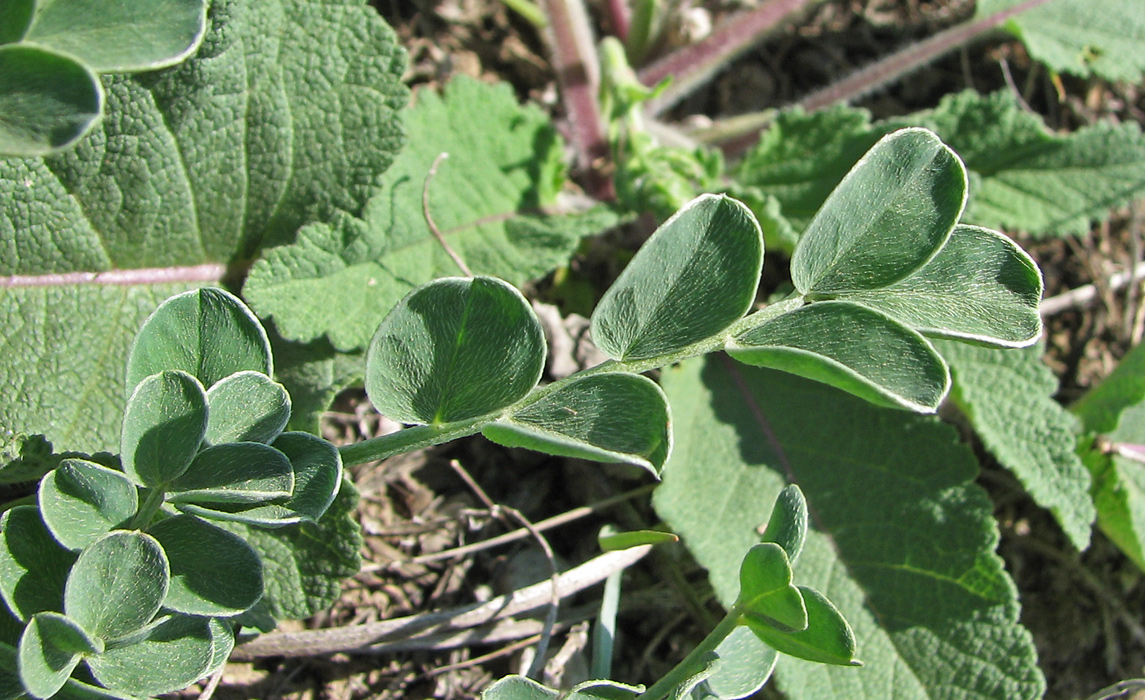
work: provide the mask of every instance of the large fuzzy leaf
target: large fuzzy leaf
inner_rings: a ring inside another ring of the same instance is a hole
[[[431,217],[447,241],[474,273],[499,277],[519,286],[567,261],[582,236],[598,233],[616,222],[616,216],[600,208],[582,216],[546,217],[564,180],[562,142],[544,114],[535,108],[520,106],[508,85],[490,86],[459,76],[440,96],[428,90],[418,93],[416,105],[403,115],[410,143],[384,177],[384,188],[372,199],[362,219],[345,217],[331,224],[317,224],[302,229],[296,244],[276,249],[254,266],[243,293],[262,317],[272,316],[283,337],[304,343],[325,335],[336,348],[346,350],[364,347],[387,312],[414,287],[437,277],[459,274],[457,266],[431,235],[424,216],[422,195],[431,167],[440,153],[449,153],[428,185]],[[327,299],[340,299],[340,313],[330,314]]]
[[[793,700],[833,697],[914,700],[966,697],[1027,700],[1041,697],[1044,687],[1030,635],[1019,625],[1016,592],[994,551],[998,537],[987,496],[973,483],[977,470],[971,451],[958,443],[956,431],[934,419],[878,408],[831,388],[779,372],[746,368],[716,356],[665,370],[661,378],[673,408],[677,445],[653,500],[657,510],[683,538],[691,553],[706,567],[720,601],[730,606],[738,592],[737,569],[786,481],[798,483],[806,495],[813,525],[795,572],[796,582],[819,590],[835,603],[853,627],[863,668],[842,668],[808,663],[781,656],[776,672],[780,688]]]
[[[1076,421],[1053,397],[1058,387],[1057,378],[1040,360],[1044,349],[1040,344],[1030,349],[1000,351],[941,340],[936,347],[950,365],[953,378],[952,400],[966,416],[987,449],[1019,479],[1037,503],[1051,511],[1073,544],[1080,550],[1088,547],[1095,511],[1089,492],[1091,481],[1089,473],[1075,452]]]
[[[239,535],[253,547],[263,561],[265,593],[261,604],[277,619],[303,619],[325,610],[340,596],[342,580],[357,573],[361,565],[359,552],[362,542],[359,524],[353,513],[359,496],[351,483],[343,483],[331,506],[317,523],[306,522],[274,529],[270,529],[233,522],[220,522],[216,524]]]
[[[1022,40],[1033,57],[1047,64],[1052,70],[1087,77],[1094,74],[1112,81],[1137,81],[1145,70],[1145,14],[1136,0],[1053,0],[1013,16],[1003,27]],[[976,17],[986,17],[1019,4],[1020,0],[980,0],[976,4]]]
[[[406,60],[391,30],[363,0],[217,0],[211,4],[208,34],[196,56],[172,70],[129,77],[105,77],[106,118],[74,152],[48,159],[0,159],[0,196],[9,215],[1,219],[0,309],[5,351],[10,359],[0,370],[0,424],[17,432],[43,432],[58,445],[90,451],[112,447],[124,396],[122,359],[140,322],[166,295],[220,279],[222,267],[195,267],[247,257],[264,241],[286,241],[302,223],[340,211],[357,214],[401,144],[401,123],[395,116],[409,94],[399,80]],[[147,268],[112,285],[89,274]],[[38,381],[48,375],[62,377],[60,382]],[[321,27],[322,41],[314,40],[315,27]],[[41,277],[49,272],[79,276]]]
[[[1145,473],[1140,462],[1112,454],[1098,443],[1085,451],[1085,460],[1094,477],[1093,494],[1100,527],[1141,569],[1145,569]],[[1124,358],[1114,372],[1073,406],[1073,411],[1080,417],[1086,430],[1103,436],[1106,443],[1145,444],[1145,345],[1138,345]]]

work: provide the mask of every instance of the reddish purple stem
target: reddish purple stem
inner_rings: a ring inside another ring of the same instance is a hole
[[[792,20],[802,11],[820,0],[764,0],[757,8],[736,14],[720,24],[707,38],[695,44],[687,46],[656,61],[639,72],[639,78],[645,86],[655,86],[668,76],[673,78],[671,85],[656,98],[645,103],[645,112],[653,116],[662,112],[695,89],[737,56],[747,51],[784,22]]]
[[[186,267],[152,268],[113,270],[102,272],[77,272],[36,275],[20,275],[0,277],[0,288],[29,287],[48,287],[87,284],[102,285],[137,285],[184,282],[219,282],[228,276],[228,267],[223,264],[210,263],[196,266]]]

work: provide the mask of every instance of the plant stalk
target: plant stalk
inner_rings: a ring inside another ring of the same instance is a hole
[[[142,505],[133,519],[131,523],[131,529],[137,529],[141,530],[147,527],[164,502],[165,493],[162,489],[154,488],[149,489]]]
[[[477,419],[462,421],[435,426],[429,425],[408,427],[390,434],[370,439],[357,443],[340,447],[339,452],[345,466],[352,466],[386,459],[395,455],[440,444],[471,435],[480,431],[480,426],[488,420]]]
[[[757,8],[736,14],[725,21],[703,40],[659,59],[639,72],[640,82],[649,87],[657,85],[665,78],[672,77],[672,83],[660,94],[644,103],[645,114],[652,116],[660,114],[708,80],[732,60],[750,49],[784,22],[794,20],[801,13],[823,0],[765,0]]]
[[[610,156],[606,125],[599,103],[600,69],[588,16],[582,0],[541,0],[541,8],[549,21],[546,31],[554,69],[571,130],[571,140],[576,153],[578,166],[585,172],[587,193],[599,200],[615,199],[615,191],[610,177],[606,176],[604,167]]]
[[[642,694],[637,696],[636,700],[658,700],[669,695],[674,689],[702,670],[707,656],[714,651],[723,640],[737,627],[741,615],[737,608],[733,607],[710,633],[675,667],[657,681]]]
[[[847,78],[804,98],[797,104],[809,111],[818,110],[838,102],[849,102],[868,94],[909,73],[918,69],[948,52],[961,47],[983,34],[994,29],[1016,15],[1044,4],[1050,0],[1026,0],[1014,6],[983,18],[970,20],[908,47],[856,72]]]

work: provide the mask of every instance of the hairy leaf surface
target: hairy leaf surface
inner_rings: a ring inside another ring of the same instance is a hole
[[[458,76],[440,96],[427,89],[417,94],[417,103],[403,114],[410,143],[386,173],[382,190],[373,196],[362,218],[343,217],[333,223],[311,225],[300,231],[297,243],[273,250],[254,266],[243,293],[262,317],[273,316],[278,329],[286,339],[307,342],[325,335],[340,351],[364,347],[387,312],[414,287],[437,277],[459,274],[458,268],[432,236],[423,211],[423,188],[428,187],[429,210],[436,227],[473,273],[499,277],[519,286],[565,262],[584,236],[597,233],[617,222],[616,216],[602,209],[574,216],[547,216],[563,183],[563,147],[557,132],[539,109],[519,105],[509,85],[490,86]],[[330,314],[327,299],[339,298],[343,313]],[[430,179],[431,167],[442,152],[449,154]]]
[[[1136,0],[1054,0],[1018,14],[1007,21],[1004,28],[1022,40],[1032,56],[1057,72],[1065,72],[1084,77],[1096,75],[1111,81],[1137,81],[1145,70],[1145,16]],[[976,17],[985,17],[1018,4],[1022,0],[980,0],[976,5]]]
[[[951,366],[953,381],[952,399],[968,419],[988,450],[1019,479],[1037,503],[1051,511],[1073,544],[1081,551],[1089,545],[1091,527],[1096,514],[1089,493],[1091,478],[1075,451],[1075,419],[1053,399],[1059,385],[1052,372],[1040,360],[1044,348],[1040,344],[1030,349],[1001,351],[941,340],[937,348]]]
[[[1100,445],[1086,444],[1085,461],[1094,478],[1093,495],[1100,527],[1141,569],[1145,570],[1145,473],[1140,462],[1107,453]],[[1086,430],[1103,435],[1107,443],[1145,444],[1145,345],[1139,344],[1124,357],[1118,367],[1100,385],[1089,392],[1073,406],[1073,410],[1081,419]]]
[[[707,570],[720,601],[730,606],[738,592],[737,570],[742,557],[759,539],[758,531],[785,482],[798,483],[806,495],[813,525],[795,572],[797,583],[814,587],[834,602],[853,627],[862,669],[829,667],[781,657],[776,673],[781,690],[794,700],[830,697],[926,700],[936,697],[968,697],[1025,700],[1041,697],[1044,687],[1030,635],[1019,625],[1016,591],[994,551],[998,538],[989,500],[973,482],[977,471],[971,452],[958,443],[955,431],[931,418],[881,409],[823,385],[778,372],[741,367],[718,355],[665,370],[662,379],[673,408],[677,444],[653,503]],[[937,657],[958,663],[934,663]]]
[[[41,481],[38,496],[41,517],[59,542],[70,549],[79,551],[114,528],[123,526],[136,512],[138,505],[138,492],[136,486],[122,473],[85,460],[77,459],[66,459]]]
[[[249,255],[266,241],[288,241],[300,224],[341,211],[358,214],[403,141],[398,113],[409,93],[399,80],[406,59],[392,32],[364,0],[217,0],[211,3],[207,35],[197,55],[172,70],[129,77],[105,77],[106,115],[99,128],[69,154],[48,159],[0,159],[0,196],[11,216],[0,219],[0,276],[98,272],[139,268],[165,268],[119,286],[40,277],[36,285],[0,277],[0,319],[8,329],[2,346],[12,359],[0,369],[0,424],[17,432],[42,432],[62,447],[94,451],[112,447],[124,395],[122,360],[140,321],[167,295],[219,277],[222,270],[182,269],[207,263],[226,263]],[[30,380],[46,374],[62,377],[65,387]],[[320,27],[324,39],[316,42],[313,32]]]
[[[986,96],[969,91],[946,97],[935,110],[872,124],[867,111],[844,107],[808,114],[795,110],[779,114],[775,124],[745,158],[736,175],[765,230],[786,225],[802,231],[829,194],[862,154],[884,134],[904,126],[925,126],[933,131],[962,158],[970,175],[970,192],[963,222],[993,228],[1024,229],[1038,236],[1058,236],[1087,231],[1091,221],[1106,218],[1111,207],[1123,205],[1145,192],[1145,139],[1138,124],[1128,122],[1115,126],[1101,122],[1066,135],[1049,133],[1040,118],[1021,109],[1010,92],[1002,91]]]

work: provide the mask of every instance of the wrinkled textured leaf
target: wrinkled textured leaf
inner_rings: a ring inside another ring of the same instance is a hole
[[[748,311],[753,303],[762,265],[763,246],[762,233],[747,207],[726,196],[704,195],[692,201],[663,224],[643,246],[601,300],[592,316],[592,341],[610,357],[620,360],[639,360],[667,354],[722,331]]]
[[[269,443],[282,432],[289,420],[291,412],[290,397],[284,387],[260,372],[245,371],[236,373],[220,381],[210,388],[207,393],[209,412],[205,441],[210,444],[247,441]]]
[[[1092,490],[1099,526],[1141,569],[1145,570],[1145,471],[1140,463],[1104,452],[1099,445],[1091,445],[1086,440],[1085,461],[1093,476],[1094,485]],[[1105,435],[1104,439],[1113,443],[1145,444],[1145,345],[1139,344],[1124,357],[1119,365],[1102,383],[1082,397],[1072,408],[1082,421],[1086,430]]]
[[[162,488],[186,472],[193,460],[205,434],[208,422],[207,397],[202,385],[192,376],[182,371],[164,371],[142,380],[128,399],[123,419],[121,450],[125,474],[139,486]]]
[[[812,304],[784,314],[739,334],[728,347],[732,357],[749,364],[781,370],[833,385],[879,405],[933,413],[947,393],[950,380],[946,365],[928,341],[916,332],[881,313],[850,302],[835,301]]]
[[[183,60],[197,48],[205,30],[206,0],[54,0],[40,3],[25,40],[75,56],[99,72],[125,72],[157,69],[173,65]]]
[[[1111,81],[1138,81],[1145,70],[1145,15],[1135,0],[1055,0],[1023,12],[1008,20],[1004,27],[1020,39],[1035,59],[1043,62],[1053,70],[1085,77],[1095,74]],[[985,17],[1017,4],[1021,0],[980,0],[976,5],[976,17]]]
[[[174,615],[149,631],[144,639],[129,645],[110,648],[102,654],[87,658],[86,662],[97,680],[112,690],[137,696],[148,696],[180,690],[207,675],[213,665],[217,634],[231,634],[206,618]]]
[[[1038,308],[1043,288],[1041,275],[1035,262],[1018,246],[1002,234],[983,228],[959,225],[940,252],[920,270],[896,284],[874,291],[845,295],[841,297],[884,312],[908,326],[928,335],[961,339],[1005,347],[1023,347],[1033,343],[1041,336],[1042,326]]]
[[[105,640],[123,636],[141,630],[158,611],[166,595],[169,583],[169,566],[162,548],[154,538],[142,533],[131,531],[114,531],[87,547],[78,557],[69,574],[64,594],[64,612],[91,634]]]
[[[138,494],[136,486],[121,473],[85,460],[66,459],[42,480],[37,496],[42,518],[57,540],[67,548],[78,551],[95,541],[114,528],[120,527],[135,514],[138,506]]]
[[[248,544],[236,535],[190,515],[179,515],[160,521],[147,530],[162,546],[169,560],[171,581],[163,607],[189,615],[229,617],[237,615],[254,605],[263,593],[262,566],[258,556]]]
[[[1041,698],[1044,686],[1030,635],[1019,625],[1016,592],[994,551],[998,538],[989,499],[973,482],[978,470],[970,450],[958,443],[957,432],[934,419],[878,408],[823,385],[776,372],[745,368],[717,356],[664,370],[662,380],[673,409],[677,445],[653,503],[705,568],[720,600],[730,606],[738,592],[737,569],[744,554],[759,540],[756,532],[786,480],[801,485],[814,520],[795,574],[797,583],[814,587],[833,601],[853,627],[864,668],[829,667],[781,657],[776,673],[781,690],[793,700],[833,697],[922,700],[938,697],[971,697],[1019,700]],[[934,663],[935,658],[958,659],[958,664]]]
[[[32,506],[17,506],[0,515],[0,592],[8,608],[24,622],[38,612],[62,609],[66,577],[77,556],[60,546],[45,526],[37,509]]]
[[[952,399],[968,419],[988,450],[1019,479],[1037,503],[1051,511],[1073,544],[1081,551],[1088,547],[1095,511],[1089,492],[1092,479],[1075,451],[1076,420],[1052,398],[1059,388],[1057,378],[1040,360],[1044,350],[1041,345],[1025,350],[996,351],[944,340],[938,344],[939,351],[950,364],[953,377]]]
[[[909,125],[929,127],[962,157],[972,183],[963,222],[991,228],[1024,229],[1038,236],[1059,236],[1087,231],[1092,220],[1106,218],[1110,210],[1145,194],[1145,140],[1138,125],[1129,121],[1116,126],[1100,123],[1064,135],[1049,132],[1040,118],[1021,108],[1009,90],[984,96],[970,90],[944,98],[938,109],[871,125],[869,112],[842,106],[808,115],[797,110],[782,113],[736,172],[738,181],[754,197],[753,208],[766,229],[788,226],[801,231],[832,189],[865,150],[887,131]]]
[[[833,191],[808,226],[790,259],[793,285],[803,294],[826,294],[875,289],[895,283],[922,267],[941,249],[961,215],[966,199],[966,174],[960,159],[933,134],[924,129],[904,129],[884,137],[864,155]]]
[[[259,2],[212,1],[208,34],[197,56],[170,70],[131,77],[105,77],[108,98],[102,126],[70,154],[48,160],[0,159],[0,197],[17,216],[0,220],[0,275],[28,275],[196,265],[247,257],[264,241],[284,241],[302,224],[340,209],[357,215],[402,141],[400,120],[394,117],[409,95],[400,78],[406,59],[392,32],[364,0],[267,0]],[[93,451],[112,449],[125,395],[122,362],[140,321],[168,294],[200,285],[163,270],[134,285],[64,284],[34,287],[0,287],[0,320],[7,330],[3,346],[13,360],[0,368],[0,424],[16,432],[43,433],[60,447]],[[57,385],[31,379],[48,374],[62,377]],[[323,41],[314,41],[314,28],[322,27]]]
[[[364,379],[365,367],[365,353],[338,353],[325,339],[306,344],[285,341],[272,332],[271,336],[276,368],[276,379],[284,385],[291,397],[291,417],[287,427],[291,430],[318,433],[321,414],[327,410],[337,393],[354,383],[360,386]]]
[[[264,563],[265,602],[271,615],[278,619],[303,619],[325,610],[340,596],[342,580],[357,573],[361,565],[359,551],[362,545],[360,526],[353,513],[359,496],[349,481],[343,483],[332,505],[318,523],[303,523],[275,529],[267,529],[229,522],[218,523],[224,528],[236,533],[252,545]]]
[[[37,46],[21,44],[0,45],[0,156],[42,156],[71,147],[95,126],[100,118],[104,97],[98,77],[86,66],[72,58]]]
[[[126,382],[129,392],[147,376],[167,370],[180,370],[196,378],[207,389],[226,377],[241,371],[254,371],[269,375],[273,369],[270,347],[265,330],[241,300],[221,289],[203,288],[178,295],[167,300],[151,315],[139,330],[131,348],[127,363]]]
[[[221,444],[202,450],[183,474],[169,484],[169,501],[175,503],[223,504],[227,503],[242,504],[256,503],[290,497],[294,488],[294,476],[289,460],[278,450],[260,443],[243,442]]]
[[[537,316],[519,291],[502,281],[491,277],[445,278],[424,285],[408,295],[388,314],[371,341],[367,357],[365,390],[376,408],[387,417],[404,423],[437,424],[470,419],[497,411],[524,397],[540,380],[547,348]]]
[[[429,182],[430,215],[445,238],[475,274],[495,276],[519,286],[566,262],[581,240],[616,224],[617,216],[604,208],[569,216],[547,216],[564,181],[563,146],[556,131],[541,110],[520,105],[509,84],[491,86],[460,76],[450,82],[442,96],[424,89],[402,119],[410,141],[384,177],[383,189],[372,198],[361,219],[343,217],[329,224],[315,224],[301,229],[296,244],[274,249],[253,266],[243,294],[262,317],[273,316],[280,333],[290,340],[308,342],[324,335],[342,351],[364,347],[388,311],[416,286],[438,277],[458,274],[457,266],[431,235],[423,213],[422,192],[434,160],[443,152],[450,153]],[[330,314],[326,299],[339,298],[343,313]]]
[[[26,627],[19,644],[18,657],[20,679],[30,695],[37,698],[48,698],[54,695],[64,684],[85,653],[96,653],[102,650],[100,644],[89,636],[76,622],[61,614],[49,612],[42,612],[35,615]]]
[[[482,432],[490,440],[511,447],[525,447],[545,453],[606,462],[628,462],[643,466],[658,475],[671,450],[670,414],[663,393],[655,383],[640,375],[621,373],[603,373],[571,379],[553,391],[543,393],[540,399],[515,409],[507,416],[483,427]]]

